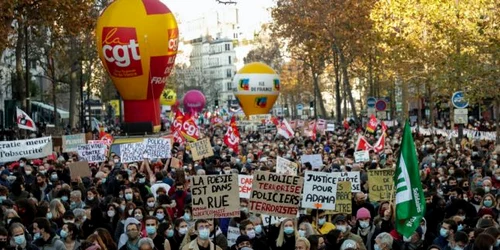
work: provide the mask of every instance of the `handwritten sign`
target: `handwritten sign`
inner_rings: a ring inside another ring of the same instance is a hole
[[[315,154],[311,155],[302,155],[301,158],[301,163],[303,164],[307,162],[311,163],[312,169],[319,169],[323,166],[323,162],[320,154]]]
[[[77,147],[77,149],[78,155],[81,160],[87,161],[90,163],[102,162],[106,161],[106,156],[107,146],[103,144],[87,144],[85,145],[81,145]]]
[[[145,145],[145,150],[149,159],[160,158],[171,158],[171,153],[172,147],[171,142],[169,139],[159,138],[146,138],[143,142]]]
[[[228,246],[232,246],[236,244],[236,241],[239,236],[240,236],[240,231],[238,227],[234,227],[230,226],[228,228],[227,234],[227,238]]]
[[[298,176],[286,175],[279,175],[274,173],[259,171],[255,171],[253,179],[252,194],[250,200],[250,211],[253,212],[266,214],[283,217],[292,218],[296,216],[300,205],[303,182],[303,178]]]
[[[336,207],[334,213],[351,214],[352,212],[352,198],[351,183],[345,181],[341,181],[337,183],[337,194]]]
[[[387,201],[391,200],[391,194],[394,187],[393,177],[394,175],[394,169],[382,169],[378,170],[368,170],[368,183],[369,197],[370,201]]]
[[[356,162],[366,162],[370,161],[370,158],[369,151],[365,150],[361,151],[358,151],[354,152],[355,163]]]
[[[360,172],[358,171],[355,171],[351,172],[336,172],[332,173],[337,177],[337,182],[343,181],[347,181],[351,183],[351,191],[354,192],[361,192],[361,185]]]
[[[288,218],[283,217],[273,216],[262,214],[262,218],[263,226],[273,225],[279,222],[281,222]]]
[[[239,193],[239,197],[249,199],[251,194],[252,189],[253,177],[252,175],[238,175]]]
[[[306,171],[304,177],[304,187],[302,203],[302,208],[317,208],[319,203],[321,205],[320,209],[329,210],[335,210],[337,187],[337,179],[335,175],[331,173],[320,172]]]
[[[144,154],[146,150],[145,144],[141,142],[136,143],[122,144],[120,146],[120,152],[121,162],[124,163],[128,163],[132,162],[141,161],[144,159]]]
[[[236,174],[229,175],[198,175],[192,176],[191,183],[191,192],[193,196],[192,204],[193,219],[227,218],[240,216],[239,205],[239,199],[235,198],[239,196],[238,183],[238,178]]]
[[[292,175],[297,175],[297,172],[298,168],[297,164],[284,158],[278,156],[277,158],[276,167],[276,172],[277,174]]]
[[[203,159],[214,155],[214,153],[210,143],[209,138],[205,139],[194,142],[189,143],[190,147],[191,147],[192,157],[195,161]]]
[[[84,132],[79,134],[67,135],[63,135],[62,138],[62,146],[63,152],[76,152],[78,148],[79,144],[80,145],[86,144],[86,140]]]

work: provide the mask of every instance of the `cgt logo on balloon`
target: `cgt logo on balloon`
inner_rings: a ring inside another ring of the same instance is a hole
[[[137,39],[136,28],[118,27],[103,27],[102,44],[102,52],[111,75],[115,77],[127,78],[139,76],[143,74],[141,62],[141,58]]]

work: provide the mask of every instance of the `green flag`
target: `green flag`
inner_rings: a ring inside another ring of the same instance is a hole
[[[395,216],[396,218],[396,229],[398,233],[406,237],[410,237],[416,230],[425,214],[426,205],[421,183],[417,157],[413,138],[412,137],[411,130],[408,122],[406,122],[404,129],[400,150],[400,155],[397,164],[394,176],[394,182],[396,186],[396,198],[395,196],[396,212]]]

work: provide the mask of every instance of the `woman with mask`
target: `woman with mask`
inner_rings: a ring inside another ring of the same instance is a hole
[[[11,239],[9,243],[11,247],[15,247],[15,249],[30,250],[32,250],[39,249],[30,242],[30,237],[27,235],[25,227],[20,223],[16,222],[11,225],[9,229],[11,237]]]
[[[88,206],[92,207],[96,207],[98,206],[100,201],[99,200],[98,193],[96,189],[94,188],[90,188],[86,193],[85,205]]]
[[[168,229],[167,231],[167,240],[169,241],[170,247],[173,250],[180,249],[180,246],[182,242],[188,231],[188,225],[184,219],[183,218],[179,218],[175,220],[173,230],[170,231],[170,234]]]
[[[47,214],[47,217],[51,222],[56,223],[59,229],[63,224],[62,218],[66,211],[65,207],[59,199],[55,199],[51,201],[49,206],[49,210]]]
[[[165,208],[161,207],[157,207],[154,211],[153,216],[155,216],[158,220],[160,224],[166,223],[170,224],[172,220],[171,219],[168,213],[167,213]]]
[[[376,226],[372,224],[370,212],[365,208],[359,208],[356,214],[356,218],[357,222],[355,227],[353,231],[354,232],[362,238],[363,242],[366,247],[367,250],[374,250],[373,247],[375,238],[381,231]]]
[[[59,234],[65,245],[67,250],[77,250],[80,246],[80,242],[78,238],[80,232],[78,228],[75,224],[71,223],[68,223],[64,224],[59,233]]]
[[[275,242],[270,246],[274,250],[282,250],[295,249],[295,246],[296,240],[300,237],[297,230],[296,231],[296,226],[294,220],[290,219],[285,219],[281,224],[277,238]]]
[[[108,203],[104,215],[104,219],[111,229],[110,233],[111,232],[115,232],[115,231],[120,219],[120,215],[119,210],[116,205],[117,204],[112,203]]]
[[[304,222],[300,223],[298,231],[299,236],[302,237],[309,238],[310,236],[315,234],[313,227],[310,222]]]
[[[146,198],[146,202],[145,206],[146,212],[148,215],[154,215],[155,208],[157,207],[157,204],[154,196],[150,194]]]

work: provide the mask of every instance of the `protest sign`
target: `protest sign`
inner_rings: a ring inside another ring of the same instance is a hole
[[[323,162],[320,154],[314,154],[312,155],[302,155],[301,158],[301,163],[303,164],[307,162],[311,163],[312,169],[321,169],[322,165],[323,167]]]
[[[352,212],[352,199],[351,201],[352,194],[351,187],[351,183],[350,183],[346,181],[339,181],[341,182],[337,182],[337,194],[336,207],[334,213],[351,214]]]
[[[0,160],[3,162],[17,161],[21,158],[33,159],[38,158],[42,158],[50,155],[53,153],[52,142],[52,137],[42,137],[33,139],[10,141],[0,141]]]
[[[369,151],[365,150],[361,151],[358,151],[354,152],[354,156],[355,162],[366,162],[370,161]]]
[[[144,154],[146,150],[145,144],[143,142],[139,142],[137,143],[121,144],[120,147],[120,154],[121,162],[124,163],[128,163],[138,161],[142,161],[144,158]]]
[[[194,142],[189,143],[191,150],[193,160],[195,161],[215,155],[214,154],[212,147],[208,138],[206,139],[205,139]]]
[[[68,164],[68,167],[70,171],[71,180],[79,177],[81,178],[85,177],[89,177],[91,176],[91,172],[87,161],[79,161]]]
[[[171,142],[169,139],[159,138],[146,138],[143,142],[145,145],[145,152],[146,152],[149,159],[160,158],[171,158],[171,153],[172,147]]]
[[[320,172],[306,171],[304,177],[304,187],[302,203],[301,207],[306,208],[320,208],[324,210],[335,210],[336,199],[337,189],[337,179],[335,175],[331,173]]]
[[[261,171],[256,171],[253,178],[252,193],[250,200],[250,211],[253,212],[266,214],[283,217],[292,218],[296,217],[300,205],[303,182],[303,178],[298,176],[286,175],[280,175],[273,173]]]
[[[232,246],[236,244],[236,241],[239,236],[240,236],[240,231],[238,227],[234,227],[230,226],[228,228],[227,234],[227,238],[228,246]]]
[[[288,160],[284,158],[278,156],[277,158],[276,167],[276,173],[278,174],[293,175],[297,175],[297,173],[298,167],[296,163]]]
[[[236,174],[231,174],[229,175],[198,175],[192,176],[191,182],[192,206],[192,214],[194,219],[228,218],[233,217],[240,217],[239,203],[239,199],[235,198],[239,196],[238,183],[238,178]]]
[[[337,177],[337,182],[343,181],[347,181],[351,183],[351,191],[354,192],[361,192],[361,187],[360,172],[358,171],[355,171],[351,172],[336,172],[332,173]]]
[[[85,145],[81,145],[77,147],[77,149],[78,155],[81,160],[87,161],[90,163],[102,162],[106,161],[106,156],[107,146],[103,144],[87,144]]]
[[[239,193],[239,197],[249,199],[252,189],[253,176],[251,175],[238,175]]]
[[[368,170],[368,186],[369,198],[371,202],[378,201],[387,201],[391,200],[391,194],[395,195],[392,191],[394,187],[393,177],[394,175],[394,169],[382,169],[378,170]]]
[[[107,156],[109,152],[109,144],[108,146],[107,141],[103,140],[89,140],[88,139],[87,144],[102,144],[106,146],[105,154],[103,154]]]
[[[62,137],[62,146],[63,152],[76,152],[78,148],[79,145],[83,145],[86,144],[86,139],[85,134],[81,133],[82,134],[64,135]]]
[[[288,218],[283,217],[273,216],[262,214],[262,226],[267,226],[276,224],[276,223],[284,221],[284,220]]]

